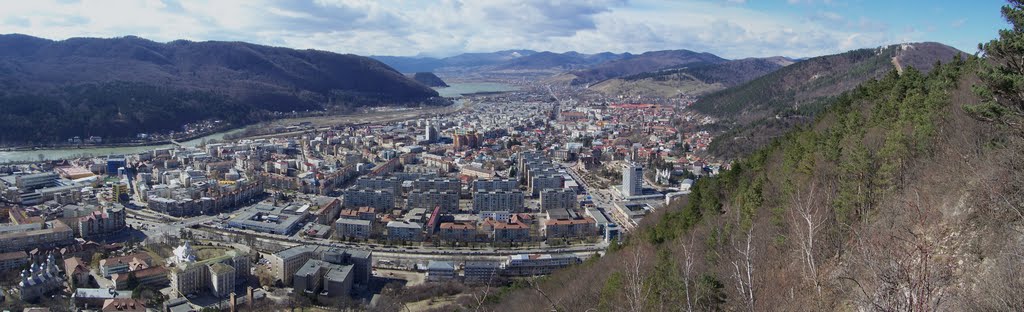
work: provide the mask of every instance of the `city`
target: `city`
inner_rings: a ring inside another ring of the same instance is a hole
[[[41,0],[3,3],[0,12],[0,312],[297,312],[358,311],[392,312],[937,311],[1024,311],[1024,53],[1024,0],[932,1],[862,1],[630,0],[547,1],[171,0],[128,1]]]
[[[68,296],[81,309],[108,299],[140,297],[176,309],[222,308],[270,300],[277,304],[304,295],[319,303],[349,302],[371,307],[384,280],[399,279],[408,284],[460,280],[467,284],[497,284],[512,277],[542,275],[601,254],[650,213],[687,192],[695,177],[714,174],[722,165],[702,161],[694,152],[705,148],[711,140],[706,131],[683,133],[656,124],[692,122],[694,130],[707,121],[685,109],[691,100],[679,99],[657,104],[621,104],[602,99],[556,101],[554,97],[575,98],[586,90],[552,90],[543,86],[525,86],[520,91],[466,96],[457,100],[463,108],[429,116],[383,122],[314,127],[304,123],[286,126],[288,135],[222,141],[193,147],[159,148],[135,154],[57,160],[2,166],[5,202],[18,205],[8,210],[9,220],[2,227],[4,273],[21,275],[21,282],[10,289],[29,302]],[[77,273],[60,277],[48,268],[53,257],[73,266],[58,271]],[[59,283],[48,279],[74,281],[77,293],[61,295]]]

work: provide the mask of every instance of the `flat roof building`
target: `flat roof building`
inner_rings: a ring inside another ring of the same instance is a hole
[[[235,228],[247,229],[260,232],[282,235],[289,235],[295,232],[308,215],[306,211],[300,209],[301,207],[294,206],[280,207],[264,204],[260,204],[241,211],[236,216],[228,222],[228,226]]]

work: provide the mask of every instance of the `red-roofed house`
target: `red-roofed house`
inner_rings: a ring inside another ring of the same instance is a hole
[[[440,224],[440,237],[442,241],[464,242],[477,241],[477,232],[476,227],[474,224],[467,222],[444,222]]]

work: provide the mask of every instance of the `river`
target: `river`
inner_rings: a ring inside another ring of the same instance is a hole
[[[4,151],[0,151],[0,163],[20,162],[29,161],[39,161],[42,154],[43,160],[53,160],[75,158],[85,156],[101,156],[112,155],[135,154],[156,149],[173,147],[173,144],[163,144],[159,145],[108,147],[80,148],[45,149],[33,150]],[[237,129],[220,132],[187,141],[181,142],[182,145],[192,147],[200,145],[204,140],[208,141],[213,140],[222,140],[225,135],[241,132],[244,128]]]

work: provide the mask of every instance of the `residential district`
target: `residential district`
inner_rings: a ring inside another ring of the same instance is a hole
[[[678,99],[655,104],[632,104],[604,99],[587,99],[548,89],[463,97],[465,108],[449,113],[391,122],[321,127],[302,122],[288,127],[284,136],[266,135],[191,147],[163,148],[136,154],[93,157],[0,166],[0,195],[5,203],[6,222],[0,226],[0,306],[7,308],[53,308],[104,311],[168,311],[231,310],[305,302],[321,306],[370,307],[381,304],[381,286],[397,281],[408,285],[457,282],[472,285],[496,285],[513,279],[547,274],[600,254],[649,214],[687,192],[697,177],[716,174],[721,165],[708,163],[693,153],[707,147],[711,136],[698,128],[711,121],[687,111],[688,99]]]

